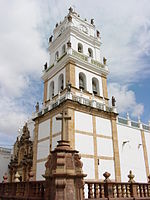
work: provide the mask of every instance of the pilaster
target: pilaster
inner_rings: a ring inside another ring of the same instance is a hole
[[[48,85],[48,81],[47,79],[44,83],[44,95],[43,102],[45,103],[47,99],[47,93]]]
[[[118,136],[117,129],[116,118],[113,118],[111,119],[112,131],[113,147],[114,152],[114,156],[115,172],[115,177],[116,181],[120,182],[121,180],[121,176],[120,161],[119,153],[118,140]]]
[[[71,61],[69,61],[66,65],[66,85],[68,82],[68,80],[70,84],[71,82],[72,87],[75,87],[75,63]]]
[[[141,136],[143,149],[144,157],[146,172],[146,176],[148,177],[150,172],[149,171],[148,159],[147,148],[146,147],[146,143],[145,139],[144,130],[141,130]]]

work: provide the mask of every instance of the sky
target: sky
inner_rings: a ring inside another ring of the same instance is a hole
[[[142,122],[147,124],[150,119],[150,97],[149,93],[150,89],[150,14],[150,0],[128,0],[124,1],[118,0],[44,0],[0,0],[0,146],[8,147],[12,146],[18,134],[18,130],[23,126],[26,120],[30,118],[31,114],[35,111],[35,105],[38,100],[42,105],[43,95],[43,84],[41,78],[44,63],[49,61],[48,46],[48,37],[52,34],[56,23],[62,21],[68,13],[68,9],[71,5],[79,15],[80,14],[81,18],[89,20],[93,17],[96,26],[101,35],[101,57],[106,56],[110,73],[108,77],[108,85],[109,97],[114,96],[116,97],[118,113],[122,116],[126,116],[127,111],[130,115],[131,119],[136,120],[140,116]]]

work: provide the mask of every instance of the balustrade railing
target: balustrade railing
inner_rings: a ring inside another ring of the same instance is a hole
[[[126,199],[131,198],[146,199],[150,199],[150,184],[148,183],[129,183],[105,182],[98,182],[85,181],[85,188],[89,189],[87,190],[89,191],[85,191],[85,199],[97,199],[112,198],[119,199],[123,198]]]
[[[44,199],[45,186],[44,185],[45,181],[33,181],[29,182],[20,182],[4,183],[0,183],[0,199],[20,199],[18,198],[25,199],[33,199],[40,200]]]

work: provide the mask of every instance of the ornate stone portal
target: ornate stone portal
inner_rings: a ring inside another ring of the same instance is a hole
[[[17,139],[15,143],[14,148],[13,159],[12,157],[10,163],[8,167],[9,167],[10,178],[10,182],[12,182],[15,180],[15,176],[16,172],[18,172],[20,176],[20,181],[24,181],[28,180],[28,175],[32,166],[33,158],[33,143],[30,139],[30,133],[28,129],[27,124],[25,124],[24,128],[23,126],[23,131],[20,141],[17,136]]]
[[[70,146],[69,142],[64,140],[60,140],[62,141],[58,141],[58,144],[54,151],[52,151],[48,158],[48,160],[45,165],[46,169],[44,177],[45,177],[46,181],[46,193],[45,191],[46,196],[45,199],[54,199],[52,200],[63,199],[68,200],[73,199],[80,200],[84,199],[83,189],[84,185],[84,181],[83,178],[87,175],[83,174],[82,167],[83,165],[80,159],[81,159],[80,154],[79,156],[78,151],[72,149]],[[64,114],[61,115],[63,116],[58,118],[63,121],[62,122],[62,139],[64,138],[65,132],[64,134],[65,128],[64,130],[66,119],[71,119],[65,112],[65,116]]]

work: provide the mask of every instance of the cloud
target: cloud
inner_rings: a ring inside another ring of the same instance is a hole
[[[150,45],[150,5],[149,0],[138,1],[136,0],[128,0],[124,1],[116,0],[112,1],[108,0],[82,0],[46,0],[42,1],[34,0],[15,0],[11,1],[7,0],[0,0],[0,36],[1,40],[0,49],[0,102],[2,110],[0,124],[0,139],[5,134],[10,137],[15,135],[17,129],[31,113],[36,100],[42,99],[42,91],[40,78],[43,64],[50,59],[46,49],[49,35],[53,33],[53,29],[56,23],[63,20],[68,11],[66,10],[71,6],[75,7],[76,11],[80,14],[81,18],[94,19],[97,27],[100,31],[102,40],[101,53],[101,58],[105,55],[108,59],[108,64],[110,71],[109,81],[110,83],[111,95],[116,96],[119,108],[121,113],[131,111],[132,115],[140,115],[143,111],[143,104],[137,103],[136,97],[134,92],[130,90],[128,83],[134,83],[150,75],[149,63]],[[123,96],[129,98],[128,105],[119,93]],[[2,140],[7,140],[8,137]],[[9,121],[10,126],[7,125]]]
[[[115,96],[116,100],[116,103],[118,111],[121,115],[121,113],[125,113],[130,112],[133,117],[141,116],[143,113],[144,109],[144,105],[140,103],[137,103],[136,100],[135,93],[131,90],[129,90],[127,85],[122,86],[116,83],[110,83],[108,87],[109,94],[109,98],[111,98],[111,96]]]

